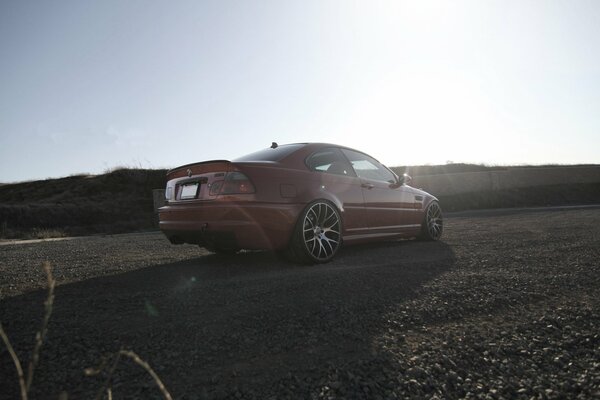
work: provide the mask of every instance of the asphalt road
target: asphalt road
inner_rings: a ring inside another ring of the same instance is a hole
[[[509,215],[455,216],[447,220],[442,242],[403,241],[344,248],[332,263],[308,268],[283,262],[271,253],[251,252],[225,257],[213,255],[192,246],[172,246],[158,233],[79,238],[71,240],[0,246],[0,320],[25,365],[43,314],[45,278],[40,267],[43,260],[51,261],[58,284],[52,317],[30,398],[55,399],[64,391],[72,398],[94,398],[105,381],[106,375],[85,376],[84,372],[121,349],[132,349],[153,367],[175,399],[223,398],[254,399],[311,398],[524,398],[600,398],[600,210],[594,209],[527,212]],[[111,382],[113,398],[161,398],[160,393],[149,374],[131,361],[123,358],[116,368]],[[8,351],[0,349],[0,399],[18,398],[17,378]]]

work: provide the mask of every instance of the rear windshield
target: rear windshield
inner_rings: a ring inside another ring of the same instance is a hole
[[[282,145],[275,148],[268,148],[237,158],[231,161],[237,162],[254,161],[279,161],[281,160],[290,154],[304,146],[304,144],[289,144],[287,145]]]

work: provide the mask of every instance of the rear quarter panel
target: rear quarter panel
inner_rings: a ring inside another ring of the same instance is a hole
[[[310,171],[307,169],[289,168],[279,165],[270,165],[245,163],[235,165],[239,170],[249,176],[256,188],[255,201],[269,203],[287,203],[300,205],[298,215],[307,204],[318,199],[323,199],[331,202],[338,208],[342,215],[344,231],[366,227],[362,190],[358,178],[330,174]]]

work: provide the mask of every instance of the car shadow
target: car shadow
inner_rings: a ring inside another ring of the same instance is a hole
[[[156,265],[118,275],[99,277],[57,287],[54,307],[32,392],[32,398],[56,398],[64,389],[73,399],[94,397],[106,378],[102,375],[86,377],[83,369],[98,365],[105,355],[122,349],[131,349],[149,362],[176,398],[220,398],[233,397],[260,398],[266,391],[282,398],[293,393],[299,397],[312,397],[328,381],[358,363],[385,356],[372,344],[387,327],[386,316],[390,310],[418,296],[423,285],[452,268],[455,261],[452,249],[443,242],[398,241],[344,248],[332,263],[314,266],[301,266],[288,263],[269,252],[246,252],[231,256],[209,255],[178,262]],[[21,359],[26,361],[42,318],[45,292],[41,290],[3,300],[0,304],[0,318]],[[161,398],[149,374],[125,359],[115,371],[112,391],[128,398]],[[6,350],[0,350],[0,398],[18,398],[18,385],[14,367]]]

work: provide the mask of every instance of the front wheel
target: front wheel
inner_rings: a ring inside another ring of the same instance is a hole
[[[421,233],[419,237],[420,239],[432,241],[438,240],[441,238],[443,231],[443,217],[441,207],[437,201],[432,201],[427,208],[421,227]]]
[[[341,246],[342,238],[341,234],[342,224],[341,218],[337,208],[327,201],[319,200],[308,205],[301,214],[296,224],[288,250],[288,254],[293,260],[305,263],[323,263],[331,261]]]

